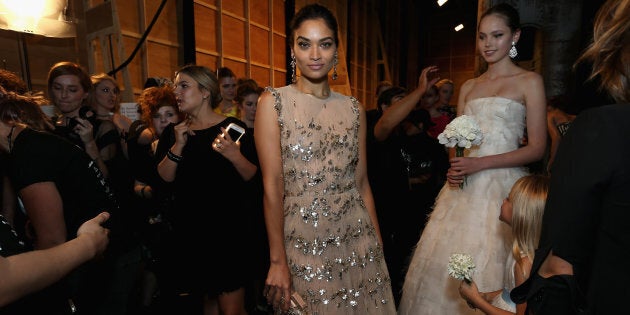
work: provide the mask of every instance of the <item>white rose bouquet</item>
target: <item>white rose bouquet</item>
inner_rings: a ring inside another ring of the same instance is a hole
[[[476,267],[471,256],[467,254],[456,253],[450,256],[447,268],[449,276],[450,276],[458,280],[462,280],[470,284],[472,280],[472,275]]]
[[[456,156],[460,157],[464,156],[464,149],[468,149],[473,145],[477,145],[481,144],[483,137],[481,129],[476,121],[473,117],[465,115],[461,115],[452,120],[438,136],[439,143],[444,145],[447,147],[456,147]],[[463,189],[463,183],[459,185]]]

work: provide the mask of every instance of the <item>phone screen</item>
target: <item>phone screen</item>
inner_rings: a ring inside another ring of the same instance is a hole
[[[227,131],[229,134],[231,139],[235,142],[239,141],[242,136],[245,132],[245,130],[241,127],[240,126],[233,124],[229,124],[231,125],[228,125]]]

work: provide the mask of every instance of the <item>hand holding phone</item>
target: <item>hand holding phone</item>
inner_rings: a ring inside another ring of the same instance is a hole
[[[238,125],[234,123],[230,123],[227,127],[226,130],[233,142],[237,143],[240,139],[245,133],[245,129]]]

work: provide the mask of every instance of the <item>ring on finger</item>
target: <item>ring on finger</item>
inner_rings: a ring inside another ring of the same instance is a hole
[[[218,143],[214,146],[216,146],[216,148],[222,148],[222,144],[220,143]]]

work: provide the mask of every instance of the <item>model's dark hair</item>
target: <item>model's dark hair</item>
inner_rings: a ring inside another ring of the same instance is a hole
[[[337,46],[339,45],[338,38],[338,25],[335,15],[327,8],[319,4],[310,4],[301,8],[292,19],[289,25],[290,34],[287,38],[287,43],[291,48],[295,39],[295,32],[301,25],[305,21],[310,20],[321,19],[325,22],[326,26],[332,30],[335,44]]]
[[[492,15],[498,15],[504,18],[508,26],[511,30],[513,32],[517,31],[520,27],[520,19],[518,11],[512,6],[506,3],[500,3],[490,8],[483,13],[480,19],[480,21],[487,16]]]

